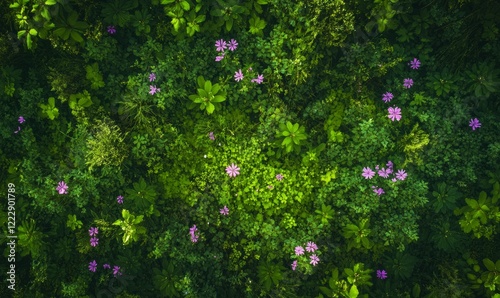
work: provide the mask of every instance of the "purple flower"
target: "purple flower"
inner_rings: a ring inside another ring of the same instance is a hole
[[[297,265],[297,260],[295,260],[292,264],[291,266],[293,271],[294,270],[295,272]]]
[[[210,140],[214,141],[215,139],[214,133],[212,132],[210,132],[209,135]]]
[[[408,78],[406,79],[404,79],[404,87],[406,88],[410,88],[413,84],[413,80]]]
[[[93,261],[89,263],[89,270],[93,272],[95,272],[97,267],[97,264],[95,260],[93,260]]]
[[[236,49],[238,45],[237,41],[233,39],[231,39],[229,43],[229,50],[232,51],[236,50]]]
[[[124,197],[120,195],[117,197],[117,201],[119,204],[123,204],[123,199]]]
[[[276,177],[277,180],[280,181],[284,178],[282,174],[277,174]]]
[[[310,264],[313,264],[311,265],[316,266],[320,260],[316,254],[314,254],[310,256],[310,260],[311,258]]]
[[[390,179],[393,181],[391,182],[396,182],[398,180],[395,178]]]
[[[223,58],[224,60],[224,55],[220,55],[222,56],[216,56],[215,61],[218,62],[222,60]]]
[[[96,236],[98,233],[98,228],[96,227],[91,227],[89,230],[89,234],[92,238],[92,236]]]
[[[63,181],[60,181],[56,189],[59,193],[60,194],[67,194],[67,190],[68,188],[67,184]]]
[[[236,81],[241,81],[244,77],[241,70],[240,68],[238,72],[235,72],[235,73],[234,77]]]
[[[407,176],[407,173],[403,170],[398,170],[398,172],[396,174],[396,178],[400,180],[405,180]]]
[[[420,67],[421,63],[417,58],[415,58],[408,64],[410,64],[412,69],[418,69]]]
[[[116,32],[115,26],[108,26],[107,28],[107,32],[110,34],[115,34]]]
[[[390,174],[393,173],[393,169],[392,168],[388,168],[385,170],[386,174]]]
[[[224,205],[224,208],[220,209],[220,213],[224,215],[228,215],[229,214],[229,210],[226,205],[225,207]]]
[[[381,188],[371,187],[375,189],[372,190],[379,196],[384,193],[385,193],[383,189]]]
[[[304,254],[304,248],[302,246],[299,246],[295,247],[295,253],[298,257],[299,256]]]
[[[383,94],[382,100],[386,103],[391,101],[393,99],[394,95],[392,93],[388,92],[384,93],[386,94]]]
[[[17,134],[21,129],[22,128],[18,126],[18,129],[15,131],[13,132]]]
[[[160,88],[158,88],[154,85],[150,85],[150,89],[149,94],[153,95],[158,92],[160,92]]]
[[[90,239],[90,243],[92,247],[93,246],[94,247],[98,245],[98,241],[99,239],[95,237],[94,237]]]
[[[307,251],[309,252],[313,252],[318,249],[317,245],[313,242],[308,242],[306,248]]]
[[[152,82],[155,80],[156,80],[156,76],[155,73],[150,73],[149,77],[149,81]]]
[[[118,266],[114,266],[113,269],[113,273],[115,277],[118,275],[122,275],[122,273],[120,271],[120,267]]]
[[[389,168],[392,169],[393,167],[393,162],[391,161],[387,161],[389,162],[385,165]]]
[[[189,232],[191,237],[191,241],[194,243],[198,241],[199,236],[194,234],[198,231],[197,230],[196,225],[193,225],[193,227],[191,227]]]
[[[401,117],[401,109],[397,107],[389,107],[388,110],[389,113],[388,118],[389,118],[393,121],[396,120],[400,121]]]
[[[109,264],[104,264],[103,267],[105,269],[110,269],[111,268]]]
[[[261,84],[262,83],[264,78],[263,75],[258,75],[258,77],[254,79],[253,79],[250,81],[258,84]]]
[[[377,278],[381,279],[385,279],[387,278],[387,274],[385,270],[377,270],[376,275],[377,273]]]
[[[239,171],[241,169],[232,163],[233,164],[227,167],[226,166],[226,171],[230,177],[235,177],[240,174]]]
[[[378,175],[384,178],[388,178],[389,174],[385,168],[383,168],[378,171]]]
[[[21,116],[18,118],[18,122],[22,124],[24,121],[25,123],[25,120],[23,116]]]
[[[472,129],[472,130],[476,130],[474,129],[481,127],[481,124],[477,118],[473,118],[475,119],[471,119],[469,125]]]
[[[372,179],[375,174],[375,172],[368,167],[364,167],[363,170],[362,176],[366,179]]]
[[[227,47],[227,42],[222,39],[215,41],[216,50],[219,52],[224,51]]]

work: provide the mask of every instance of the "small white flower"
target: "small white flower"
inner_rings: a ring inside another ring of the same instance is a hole
[[[204,158],[207,158],[207,155],[204,155]]]

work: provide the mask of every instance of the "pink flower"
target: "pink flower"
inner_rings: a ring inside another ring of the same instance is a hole
[[[123,195],[122,197],[121,195],[117,197],[117,201],[119,204],[123,204]]]
[[[307,245],[306,249],[308,253],[309,252],[313,252],[318,249],[317,245],[313,242],[308,242]]]
[[[97,264],[95,260],[93,260],[93,261],[89,263],[89,270],[93,272],[96,272],[97,266]]]
[[[110,265],[108,264],[104,264],[103,267],[105,269],[110,269]]]
[[[227,167],[226,166],[226,171],[230,177],[235,177],[240,174],[239,171],[241,169],[232,163],[233,164]]]
[[[222,60],[223,58],[224,60],[224,55],[220,55],[222,56],[216,56],[215,61],[218,62]]]
[[[215,41],[216,51],[220,52],[225,50],[227,47],[227,42],[222,39]]]
[[[399,180],[405,180],[407,176],[407,173],[403,170],[398,170],[398,172],[396,174],[396,178]]]
[[[304,248],[300,246],[296,246],[298,247],[295,247],[295,254],[298,256],[304,254]]]
[[[155,73],[150,73],[149,77],[149,81],[152,82],[155,80],[156,80],[156,76]]]
[[[224,205],[224,208],[220,209],[220,213],[224,215],[228,215],[229,214],[229,210],[226,205],[225,207]]]
[[[98,234],[98,228],[96,227],[91,227],[89,230],[89,234],[90,236],[94,236]]]
[[[214,141],[215,139],[214,133],[212,132],[210,132],[209,135],[210,140]]]
[[[388,92],[387,91],[384,95],[383,93],[383,97],[382,99],[385,103],[389,102],[393,99],[394,95],[392,93]]]
[[[113,34],[117,33],[116,32],[115,26],[108,26],[107,28],[107,32],[112,35]]]
[[[409,62],[411,63],[409,63],[412,69],[418,69],[420,67],[421,63],[417,58],[415,58],[411,61]]]
[[[95,237],[94,237],[90,239],[90,243],[92,247],[93,246],[94,247],[98,245],[98,241],[99,239]]]
[[[122,275],[122,273],[120,271],[120,267],[118,266],[114,266],[113,269],[113,273],[115,277],[118,275]]]
[[[363,170],[362,176],[366,179],[372,179],[375,174],[375,172],[368,167],[364,167]]]
[[[241,70],[240,68],[238,72],[235,72],[235,73],[234,77],[236,81],[241,81],[244,77]]]
[[[389,107],[388,110],[389,114],[388,117],[389,118],[393,121],[396,120],[400,121],[401,117],[401,109],[397,107]]]
[[[237,41],[233,39],[231,39],[229,43],[229,47],[228,45],[230,51],[232,51],[236,50],[236,49],[238,45]]]
[[[277,174],[276,177],[277,180],[280,181],[284,178],[282,174]]]
[[[193,227],[191,227],[189,232],[191,236],[191,241],[194,243],[198,241],[199,236],[196,234],[194,234],[198,231],[195,224],[194,226],[193,224]]]
[[[291,266],[293,271],[294,270],[295,272],[297,265],[297,260],[295,260],[292,264]]]
[[[22,124],[24,121],[25,123],[25,120],[23,116],[21,116],[18,118],[18,122]]]
[[[156,93],[160,92],[160,88],[158,88],[154,85],[150,85],[150,89],[149,94],[154,95]]]
[[[63,181],[60,181],[56,189],[59,193],[60,194],[67,194],[67,190],[68,188],[67,184]]]
[[[314,254],[310,256],[311,262],[310,260],[310,264],[313,264],[311,265],[316,266],[320,260],[318,256],[315,254]]]
[[[262,83],[264,78],[263,75],[258,75],[258,77],[251,80],[251,82],[258,83],[256,84],[260,84]]]
[[[384,168],[383,168],[378,171],[378,175],[384,178],[388,178],[391,171],[389,172]]]

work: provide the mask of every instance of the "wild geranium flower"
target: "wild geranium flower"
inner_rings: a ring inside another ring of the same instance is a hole
[[[232,163],[230,166],[226,167],[226,171],[229,176],[231,177],[235,177],[240,174],[239,171],[241,169]]]
[[[224,205],[224,208],[220,209],[220,213],[224,215],[228,215],[229,214],[229,210],[226,205],[225,207]]]
[[[313,242],[308,242],[306,248],[307,252],[313,252],[318,249],[317,245]]]
[[[89,230],[89,235],[92,236],[96,236],[98,233],[98,228],[96,227],[91,227]]]
[[[238,72],[235,72],[235,73],[234,77],[236,81],[241,81],[244,77],[241,70],[240,68]]]
[[[253,79],[250,81],[258,84],[261,84],[262,83],[264,78],[263,75],[258,75],[258,77],[254,79]]]
[[[111,268],[109,264],[104,264],[103,267],[105,269],[110,269]]]
[[[282,174],[278,174],[277,173],[276,178],[278,181],[282,181],[283,177],[284,178]]]
[[[154,95],[156,93],[160,92],[160,88],[158,88],[154,85],[150,85],[150,89],[149,94]]]
[[[150,73],[149,77],[149,81],[152,82],[156,80],[156,76],[155,73]]]
[[[214,133],[212,132],[210,132],[209,135],[210,140],[214,141],[215,139]]]
[[[383,168],[378,171],[378,175],[384,178],[388,178],[389,174],[385,168]]]
[[[388,92],[384,93],[386,94],[383,94],[382,100],[386,103],[391,101],[393,99],[394,95],[392,93]]]
[[[291,266],[293,271],[294,270],[295,271],[298,264],[296,259],[292,264]]]
[[[396,182],[398,180],[395,178],[390,179],[393,181],[391,182]]]
[[[311,259],[310,264],[312,264],[314,266],[316,266],[320,260],[318,256],[315,254],[314,254],[310,256],[310,261]]]
[[[400,121],[401,117],[401,109],[397,107],[389,107],[388,110],[389,113],[388,118],[389,118],[393,121],[396,120]]]
[[[405,79],[404,80],[404,87],[408,89],[409,88],[411,88],[413,84],[413,80],[409,78]]]
[[[113,25],[107,27],[107,32],[110,34],[115,34],[116,32],[115,26],[111,26]]]
[[[383,189],[381,188],[376,188],[376,187],[372,190],[379,196],[384,193],[385,193]]]
[[[18,118],[18,122],[22,124],[24,121],[25,123],[25,120],[23,116],[21,116]]]
[[[392,169],[393,167],[393,162],[391,161],[387,161],[389,162],[385,165],[389,168]]]
[[[90,242],[91,246],[95,247],[96,245],[97,247],[99,239],[95,237],[94,237],[90,239]]]
[[[216,51],[221,52],[225,50],[226,48],[227,50],[227,45],[226,41],[225,41],[222,39],[215,41]]]
[[[89,263],[89,270],[93,272],[96,272],[97,266],[97,264],[95,260],[93,260],[93,261]]]
[[[471,119],[469,125],[472,129],[472,130],[476,130],[474,129],[481,127],[481,124],[477,118],[473,118],[475,119]]]
[[[60,194],[67,194],[67,190],[68,188],[67,184],[63,181],[60,181],[56,189],[59,193]]]
[[[385,270],[377,270],[376,275],[377,273],[377,278],[381,279],[385,279],[387,278],[387,274]]]
[[[218,62],[222,60],[223,58],[224,60],[224,55],[220,55],[222,56],[216,56],[215,61]]]
[[[393,173],[393,169],[392,168],[388,168],[385,170],[387,174],[389,174]]]
[[[405,180],[407,176],[407,173],[403,170],[398,170],[398,172],[396,174],[396,178],[400,180]]]
[[[120,195],[117,197],[117,201],[119,204],[123,204],[123,199],[124,197]]]
[[[302,246],[299,246],[295,247],[295,253],[298,257],[299,256],[304,254],[304,248]]]
[[[236,49],[238,45],[237,41],[233,39],[231,39],[229,43],[229,50],[232,51],[236,50]]]
[[[193,225],[193,227],[191,227],[189,232],[191,237],[191,241],[194,243],[198,241],[199,236],[195,234],[197,232],[197,228],[196,225]]]
[[[417,58],[415,58],[411,61],[409,62],[411,63],[409,63],[412,69],[418,69],[420,67],[421,63]]]
[[[366,179],[372,179],[375,174],[375,172],[371,169],[368,167],[364,167],[363,170],[362,176]]]
[[[118,266],[114,266],[113,269],[113,273],[115,277],[118,275],[122,275],[122,273],[120,271],[120,267]]]

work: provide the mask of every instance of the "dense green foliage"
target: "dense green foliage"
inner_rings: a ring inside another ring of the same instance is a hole
[[[496,297],[500,297],[500,11],[498,0],[377,1],[320,0],[211,0],[12,0],[0,2],[0,114],[0,179],[4,205],[0,209],[2,259],[9,260],[9,235],[16,234],[15,291],[8,288],[11,283],[2,277],[0,297]],[[11,233],[8,205],[8,194],[15,195],[15,228]],[[401,108],[401,119],[390,119],[394,108]],[[13,262],[1,262],[0,271],[6,273]],[[478,128],[468,125],[476,117],[482,125]],[[373,177],[365,177],[367,169],[374,170]]]

